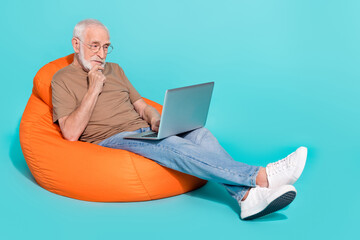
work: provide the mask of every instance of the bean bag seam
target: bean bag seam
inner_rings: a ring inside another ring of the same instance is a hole
[[[40,95],[39,96],[38,90],[35,91],[33,91],[36,97],[38,98],[43,102],[51,109],[53,108],[52,103],[52,101],[49,106],[48,104],[45,100],[44,101]],[[47,86],[47,84],[39,82],[37,82],[37,86],[36,89],[40,89],[39,88],[40,85]],[[51,99],[50,100],[51,102]]]
[[[145,191],[148,196],[149,199],[152,200],[153,200],[150,195],[146,187],[145,186],[145,185],[142,180],[142,179],[139,174],[137,169],[134,163],[134,160],[131,154],[129,152],[129,155],[131,159],[132,164],[137,176],[138,176],[138,178],[140,181]]]
[[[45,65],[41,68],[39,70],[36,74],[33,81],[34,85],[36,85],[36,86],[33,90],[34,95],[37,97],[52,109],[53,108],[51,98],[51,91],[50,94],[50,105],[41,97],[39,92],[38,92],[40,88],[39,86],[41,85],[47,87],[48,85],[48,84],[41,81],[40,80],[36,81],[39,77],[39,73],[44,69],[53,67],[57,67],[58,65],[56,62],[56,60],[54,60]],[[50,89],[51,87],[51,81],[50,83]]]

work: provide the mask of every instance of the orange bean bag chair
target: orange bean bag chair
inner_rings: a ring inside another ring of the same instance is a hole
[[[36,181],[40,186],[54,193],[72,198],[89,201],[104,202],[117,202],[144,201],[168,197],[181,194],[203,186],[206,181],[162,166],[146,158],[124,150],[112,149],[85,142],[71,142],[63,139],[58,125],[52,122],[51,81],[53,75],[60,69],[70,64],[73,60],[74,55],[72,54],[47,64],[38,71],[34,79],[33,90],[22,117],[20,125],[20,141],[23,153],[30,170]],[[147,103],[155,107],[158,111],[162,109],[161,105],[149,100],[145,99]]]

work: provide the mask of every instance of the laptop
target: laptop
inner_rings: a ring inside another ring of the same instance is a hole
[[[149,131],[127,136],[123,138],[130,139],[159,140],[170,136],[179,134],[205,126],[214,85],[214,82],[207,82],[209,83],[198,84],[180,88],[170,89],[166,91],[160,123],[158,132]]]

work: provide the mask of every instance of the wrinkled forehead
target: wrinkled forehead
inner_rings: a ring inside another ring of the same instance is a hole
[[[84,39],[86,42],[93,43],[100,43],[104,44],[106,43],[110,43],[110,37],[108,31],[103,27],[99,25],[91,25],[87,27],[84,32]]]

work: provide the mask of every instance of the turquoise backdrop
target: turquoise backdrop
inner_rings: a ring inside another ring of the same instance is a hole
[[[241,0],[208,1],[204,0],[100,1],[5,0],[1,2],[0,24],[2,53],[1,62],[1,77],[0,168],[0,239],[339,239],[354,239],[358,235],[360,206],[359,182],[360,88],[360,1],[332,0]],[[19,123],[32,89],[32,80],[38,69],[50,61],[72,53],[71,40],[74,24],[85,18],[97,18],[109,27],[114,50],[107,60],[120,64],[133,84],[143,96],[162,103],[166,89],[215,80],[215,87],[207,126],[236,160],[256,165],[263,165],[284,157],[303,144],[309,151],[307,165],[301,178],[295,185],[299,193],[294,202],[286,209],[258,220],[246,222],[239,219],[239,206],[220,185],[210,183],[198,190],[180,196],[148,202],[128,203],[95,203],[76,200],[56,195],[39,187],[33,179],[22,154],[19,141]]]

